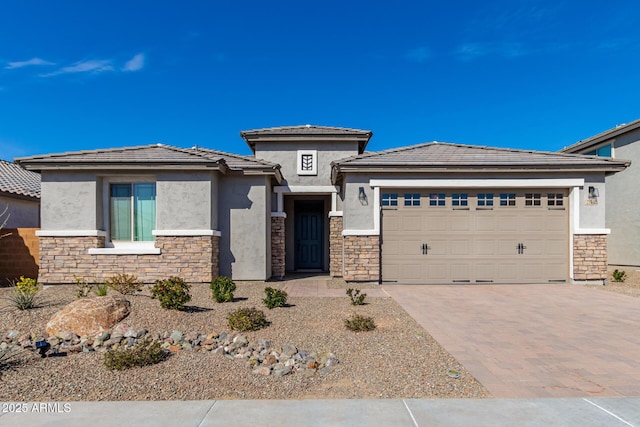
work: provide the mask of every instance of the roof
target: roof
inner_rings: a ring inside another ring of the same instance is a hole
[[[613,172],[625,169],[631,162],[601,157],[523,150],[466,145],[436,142],[432,142],[371,153],[367,153],[333,162],[334,174],[346,171],[366,170],[403,171],[446,171],[482,172],[493,171],[513,171],[534,170],[538,171],[585,170]]]
[[[289,141],[303,141],[312,138],[316,138],[334,140],[353,140],[358,142],[359,153],[362,153],[373,134],[373,131],[348,128],[310,125],[306,125],[275,127],[243,131],[239,132],[241,136],[255,153],[255,144],[258,140],[262,142]]]
[[[16,164],[2,160],[0,160],[0,192],[5,194],[31,198],[40,198],[40,188],[41,178],[39,174],[24,169]]]
[[[623,134],[640,128],[640,119],[639,119],[627,124],[618,125],[611,129],[605,131],[596,135],[580,141],[568,147],[563,148],[560,152],[568,153],[572,153],[586,149],[597,145],[605,141],[616,137]]]
[[[199,147],[187,148],[182,148],[161,144],[152,145],[80,151],[17,158],[16,162],[30,170],[63,169],[144,169],[173,168],[178,167],[182,169],[209,169],[225,171],[229,170],[242,171],[246,170],[259,171],[279,175],[279,166],[275,164],[249,157],[231,154]]]

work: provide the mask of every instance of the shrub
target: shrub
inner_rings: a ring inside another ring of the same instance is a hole
[[[115,290],[123,295],[132,295],[142,290],[142,284],[135,275],[118,274],[113,276],[106,282],[110,288]]]
[[[368,331],[372,330],[376,328],[373,317],[367,317],[357,314],[355,314],[350,317],[344,320],[345,325],[349,330],[357,332],[364,331]]]
[[[106,296],[108,292],[108,289],[109,287],[107,282],[106,282],[102,284],[97,284],[94,290],[94,293],[98,296]]]
[[[191,300],[190,287],[181,277],[171,277],[164,280],[157,280],[151,290],[152,298],[157,298],[160,302],[161,307],[168,309],[182,310],[185,303]]]
[[[236,289],[236,285],[231,278],[223,276],[219,276],[212,281],[210,287],[212,291],[212,295],[216,302],[220,303],[227,302],[232,302],[234,297],[233,293]]]
[[[285,291],[269,287],[265,287],[265,292],[266,296],[263,302],[267,308],[272,309],[277,307],[281,307],[285,305],[288,297],[288,295]]]
[[[31,278],[26,278],[21,275],[19,281],[15,285],[17,291],[19,291],[30,294],[34,294],[38,292],[39,286],[36,280]]]
[[[229,313],[227,317],[228,325],[231,329],[242,331],[253,331],[261,329],[267,326],[268,322],[263,311],[258,310],[254,307],[250,308],[240,308],[233,312]]]
[[[162,349],[160,343],[157,342],[153,343],[146,343],[137,345],[127,349],[108,350],[104,356],[104,363],[107,369],[112,370],[120,370],[135,367],[141,367],[156,364],[162,361],[167,357],[167,353]]]
[[[619,270],[615,269],[612,273],[613,278],[615,282],[624,282],[626,278],[626,272],[623,270]]]
[[[362,295],[360,290],[356,288],[354,289],[350,288],[346,290],[346,294],[350,297],[352,306],[353,305],[365,305],[364,301],[367,295],[366,293],[362,293]]]
[[[82,298],[87,297],[93,288],[93,285],[89,284],[88,283],[85,279],[81,279],[75,276],[74,277],[76,288],[76,298]]]
[[[37,297],[37,293],[30,293],[22,291],[16,289],[9,298],[8,298],[17,309],[22,310],[30,309],[36,306]]]

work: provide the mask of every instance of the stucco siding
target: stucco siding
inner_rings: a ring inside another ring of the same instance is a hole
[[[102,215],[98,213],[98,205],[97,196],[102,193],[98,191],[100,183],[95,174],[85,173],[59,173],[43,172],[41,184],[41,229],[46,230],[94,230],[102,228],[100,219]]]
[[[156,191],[157,196],[156,205],[156,214],[157,230],[205,230],[212,229],[213,222],[212,207],[212,197],[213,193],[212,188],[217,187],[217,178],[213,172],[191,172],[187,173],[161,173],[157,174]]]
[[[584,186],[580,191],[580,202],[579,213],[580,211],[579,223],[581,229],[603,229],[607,226],[605,221],[606,215],[606,197],[607,189],[605,186],[605,178],[603,174],[596,176],[586,176]],[[593,186],[599,193],[598,197],[589,198],[589,187]]]
[[[219,197],[220,203],[218,208],[219,228],[221,232],[220,247],[220,274],[231,277],[236,280],[264,280],[268,278],[266,268],[271,265],[268,260],[267,246],[271,244],[266,218],[270,211],[267,201],[268,196],[264,176],[225,176],[220,180]]]
[[[0,213],[7,207],[7,211],[5,214],[0,220],[0,225],[6,218],[7,222],[4,228],[38,228],[40,225],[40,206],[39,202],[18,199],[0,196]]]
[[[374,205],[374,191],[369,184],[370,177],[362,174],[351,174],[346,176],[344,186],[343,217],[343,225],[345,230],[371,230],[374,226],[374,214],[378,211]],[[366,205],[359,200],[359,188],[363,187],[367,198]]]

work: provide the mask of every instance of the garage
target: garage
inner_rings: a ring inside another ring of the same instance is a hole
[[[381,219],[382,281],[411,284],[488,283],[534,283],[565,282],[569,279],[570,247],[568,190],[559,188],[527,188],[523,189],[501,188],[385,189],[380,190]]]

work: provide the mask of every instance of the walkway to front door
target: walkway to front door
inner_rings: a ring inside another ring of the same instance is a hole
[[[640,299],[578,285],[559,284],[555,285],[455,285],[435,286],[387,285],[382,287],[477,379],[497,398],[568,397],[603,397],[640,396]]]

